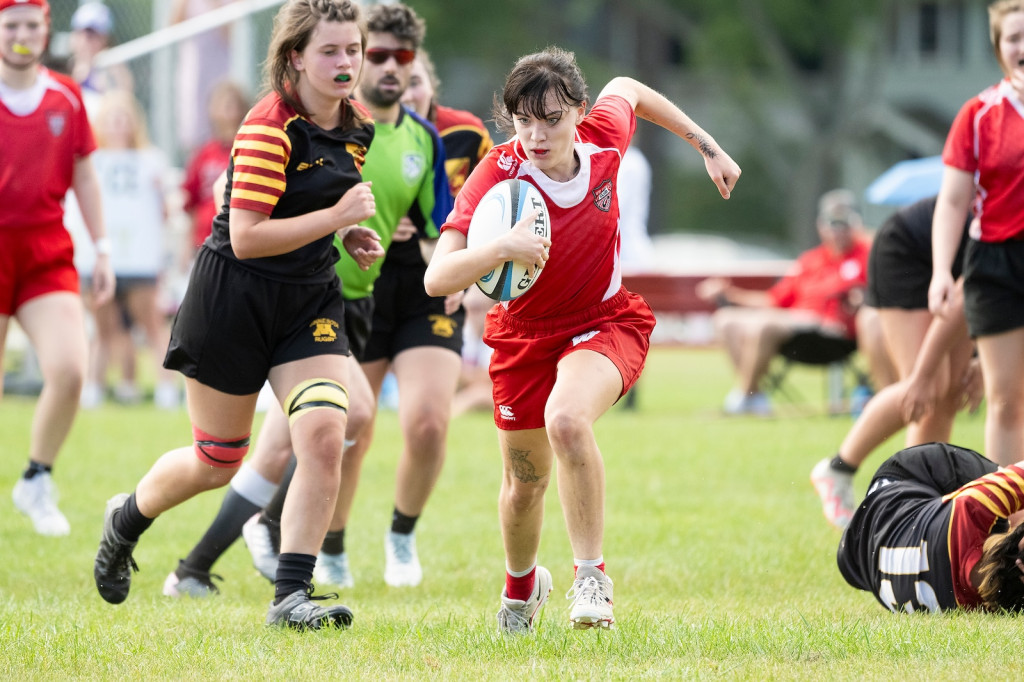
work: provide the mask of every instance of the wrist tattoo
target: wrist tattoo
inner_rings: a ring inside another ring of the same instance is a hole
[[[687,133],[686,138],[694,141],[697,143],[697,147],[702,155],[710,159],[718,157],[716,152],[707,139],[702,136],[691,133]]]

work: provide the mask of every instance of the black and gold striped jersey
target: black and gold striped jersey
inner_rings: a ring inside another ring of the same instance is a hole
[[[340,255],[333,244],[333,233],[288,253],[267,257],[238,260],[231,248],[228,217],[230,208],[240,208],[263,213],[274,219],[294,217],[332,206],[352,187],[362,181],[362,165],[374,135],[374,127],[367,112],[359,105],[350,101],[345,106],[359,106],[364,123],[351,128],[323,129],[299,114],[273,92],[264,98],[250,111],[235,138],[228,170],[228,182],[221,208],[213,223],[213,232],[206,242],[207,247],[269,278],[289,282],[326,282],[336,276],[333,267]]]

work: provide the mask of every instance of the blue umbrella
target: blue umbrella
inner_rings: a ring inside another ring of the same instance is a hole
[[[865,191],[866,200],[871,204],[908,205],[920,199],[938,194],[941,184],[944,166],[940,156],[927,157],[902,161],[897,163],[883,173],[870,184]]]

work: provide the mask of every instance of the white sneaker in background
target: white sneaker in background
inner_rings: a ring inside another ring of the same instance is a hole
[[[114,387],[113,395],[115,402],[126,405],[135,405],[141,403],[142,399],[142,395],[137,385],[133,383],[121,383]]]
[[[739,389],[733,388],[726,396],[724,400],[722,409],[725,414],[730,415],[735,415],[742,414],[746,393]]]
[[[340,588],[354,588],[354,579],[349,568],[347,553],[331,554],[319,552],[313,574],[314,583],[321,587],[328,585]]]
[[[177,386],[169,382],[162,382],[157,384],[154,390],[154,404],[157,409],[166,410],[173,410],[178,409],[181,405],[181,400],[180,393]]]
[[[733,389],[727,395],[723,403],[723,412],[730,416],[748,415],[763,416],[770,416],[774,413],[771,402],[767,395],[760,391],[748,394],[739,389]]]
[[[837,471],[830,466],[831,458],[825,458],[817,463],[811,472],[810,480],[821,500],[824,515],[829,522],[836,527],[843,531],[850,523],[855,509],[853,489],[853,474]]]
[[[385,540],[386,562],[384,577],[386,584],[395,587],[416,587],[422,580],[422,568],[418,558],[415,539],[415,533],[403,534],[388,531]]]
[[[84,384],[80,398],[80,408],[88,410],[97,408],[104,402],[104,393],[103,389],[98,383],[92,382],[88,382]]]
[[[771,402],[767,395],[762,392],[756,392],[747,396],[745,408],[746,413],[758,416],[770,416],[774,413]]]
[[[260,513],[256,513],[243,525],[242,532],[243,539],[251,555],[254,566],[260,574],[271,582],[275,582],[279,559],[279,553],[272,534],[272,530],[269,525],[261,522],[262,517]]]
[[[66,518],[57,507],[58,494],[49,472],[36,473],[31,479],[19,478],[12,492],[13,503],[18,510],[30,518],[37,533],[50,536],[64,536],[70,534],[70,526]]]

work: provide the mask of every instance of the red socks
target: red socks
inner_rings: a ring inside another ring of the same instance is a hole
[[[528,601],[533,593],[536,570],[536,566],[526,574],[520,577],[516,577],[506,572],[505,596],[509,599],[524,601]],[[598,564],[595,568],[603,573],[605,572],[605,562]],[[574,565],[574,577],[576,571],[579,567]]]
[[[525,601],[529,600],[534,588],[534,580],[536,572],[536,567],[535,567],[522,577],[515,577],[506,572],[506,585],[505,590],[507,598],[516,600]]]

